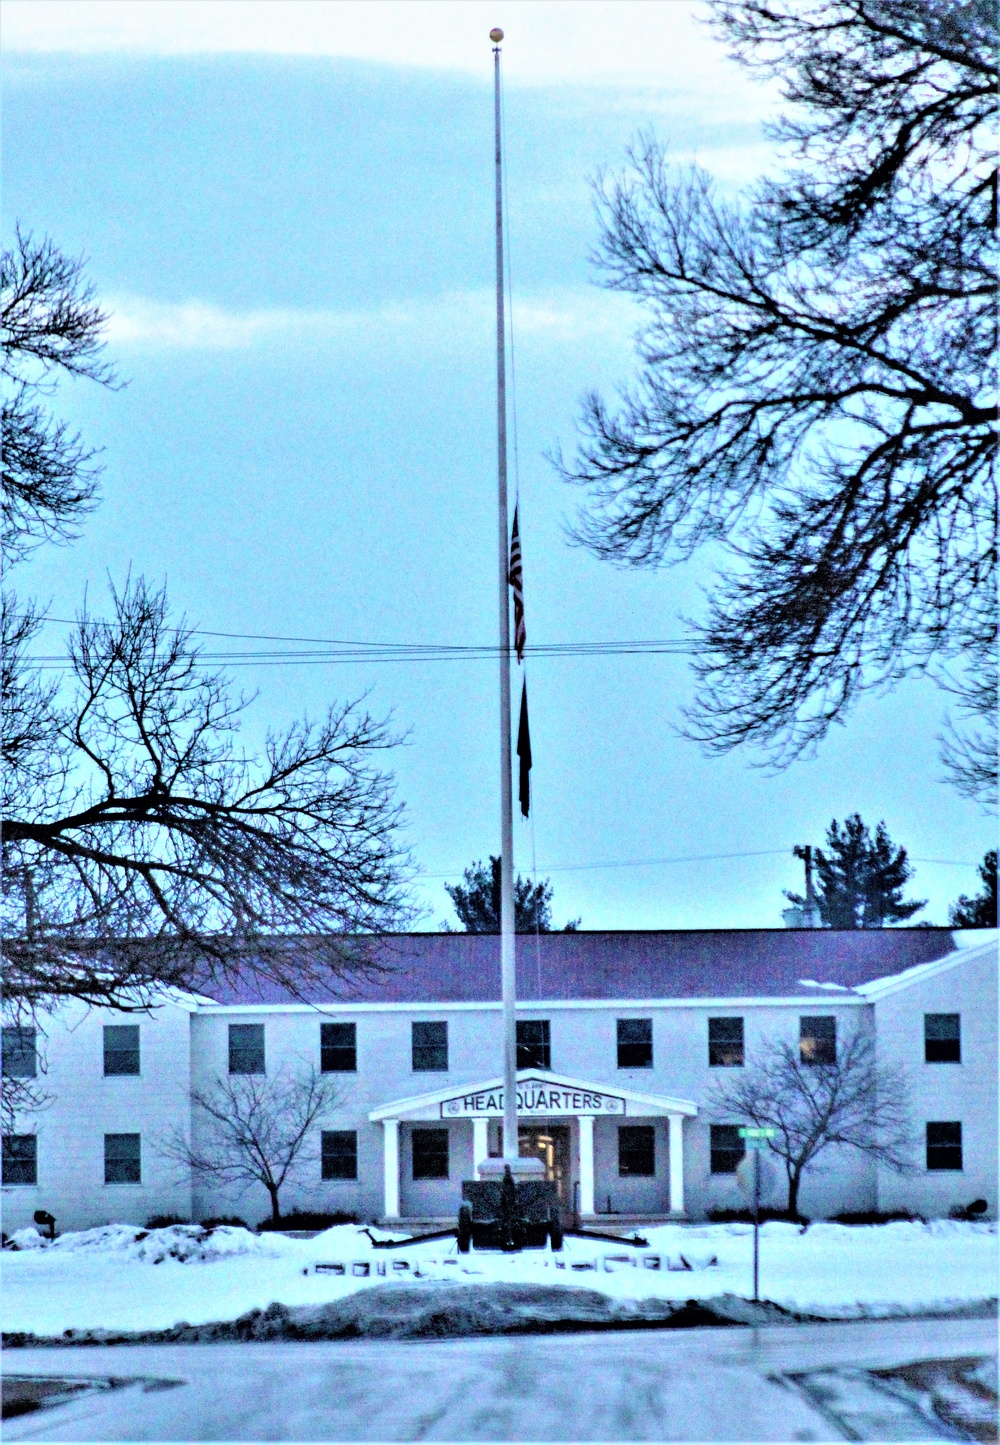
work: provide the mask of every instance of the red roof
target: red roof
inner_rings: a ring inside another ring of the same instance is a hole
[[[517,991],[519,1000],[605,1000],[799,996],[815,1004],[835,1001],[838,991],[804,986],[803,980],[851,987],[944,957],[955,949],[951,933],[947,929],[897,928],[859,931],[808,930],[588,931],[517,936]],[[248,978],[231,983],[206,982],[198,989],[223,1004],[362,1002],[429,1003],[494,1001],[500,999],[500,940],[498,935],[416,933],[363,941],[364,949],[388,972],[342,981],[335,987],[304,986],[301,991]]]

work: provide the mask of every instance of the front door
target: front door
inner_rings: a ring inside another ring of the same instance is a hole
[[[518,1127],[519,1153],[520,1157],[540,1157],[545,1165],[546,1178],[557,1183],[560,1202],[564,1214],[570,1209],[569,1187],[570,1173],[570,1131],[567,1125],[535,1125]]]

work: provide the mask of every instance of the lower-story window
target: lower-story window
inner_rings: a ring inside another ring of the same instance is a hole
[[[321,1138],[321,1171],[323,1180],[356,1180],[358,1176],[357,1165],[357,1131],[327,1131],[323,1130]]]
[[[447,1128],[413,1129],[412,1138],[412,1149],[413,1179],[447,1179],[449,1175],[449,1132]]]
[[[926,1166],[929,1171],[961,1171],[963,1167],[962,1146],[962,1122],[952,1121],[941,1121],[926,1123]]]
[[[618,1131],[619,1177],[655,1176],[655,1132],[653,1126],[621,1126]]]
[[[37,1185],[37,1138],[34,1134],[2,1135],[2,1185]]]
[[[141,1183],[141,1136],[137,1134],[105,1134],[105,1183]]]
[[[739,1125],[710,1125],[710,1173],[715,1174],[734,1174],[745,1152],[744,1142],[739,1133]]]

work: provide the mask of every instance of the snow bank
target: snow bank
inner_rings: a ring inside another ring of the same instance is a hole
[[[51,1241],[32,1228],[16,1231],[9,1242],[13,1251],[45,1250],[51,1255],[81,1254],[106,1255],[158,1265],[167,1259],[183,1262],[204,1262],[241,1255],[280,1257],[296,1251],[287,1247],[295,1243],[284,1236],[271,1234],[257,1235],[245,1228],[222,1226],[207,1229],[199,1225],[176,1225],[145,1231],[136,1226],[112,1224],[84,1231],[64,1233]]]
[[[68,1330],[153,1330],[231,1320],[270,1307],[322,1307],[370,1290],[375,1310],[379,1291],[493,1284],[595,1291],[612,1301],[687,1301],[749,1296],[752,1291],[752,1228],[736,1225],[666,1225],[646,1231],[646,1249],[570,1237],[559,1255],[546,1250],[510,1255],[475,1251],[459,1257],[453,1239],[377,1251],[368,1232],[351,1225],[339,1225],[309,1240],[226,1227],[175,1226],[151,1232],[117,1225],[62,1236],[51,1245],[31,1231],[19,1231],[17,1251],[3,1251],[4,1329],[52,1337]],[[993,1223],[937,1221],[868,1226],[765,1224],[760,1239],[760,1296],[794,1313],[829,1318],[892,1316],[950,1310],[997,1298],[997,1232]]]

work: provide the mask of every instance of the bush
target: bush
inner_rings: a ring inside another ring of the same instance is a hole
[[[985,1199],[978,1199],[965,1206],[953,1205],[949,1210],[949,1219],[963,1221],[979,1221],[985,1218],[989,1206]]]
[[[155,1215],[147,1220],[145,1226],[146,1230],[151,1230],[169,1227],[176,1225],[191,1224],[190,1220],[177,1215],[164,1214],[166,1215]]]
[[[357,1224],[357,1214],[339,1211],[332,1213],[316,1213],[305,1211],[294,1211],[277,1221],[269,1218],[261,1222],[258,1227],[259,1231],[322,1230],[341,1224]]]
[[[220,1227],[237,1227],[246,1229],[250,1229],[249,1225],[244,1219],[235,1216],[229,1217],[224,1216],[208,1218],[200,1221],[201,1227],[208,1230]]]
[[[922,1216],[903,1210],[897,1211],[857,1211],[840,1213],[832,1217],[832,1222],[848,1225],[879,1225],[894,1222],[927,1222]]]
[[[733,1209],[718,1208],[707,1210],[707,1219],[713,1223],[753,1223],[753,1212],[747,1208]],[[810,1221],[802,1215],[791,1215],[787,1209],[767,1208],[762,1207],[759,1216],[761,1223],[773,1221],[791,1222],[800,1225],[807,1225]]]

